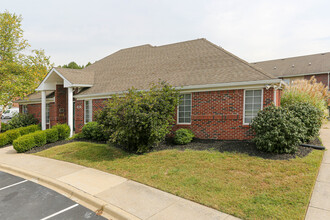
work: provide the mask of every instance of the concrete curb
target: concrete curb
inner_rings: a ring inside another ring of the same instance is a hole
[[[69,198],[96,212],[101,214],[105,218],[117,220],[126,220],[130,219],[135,220],[139,220],[139,218],[113,205],[109,204],[102,200],[96,197],[74,187],[68,184],[62,182],[58,180],[51,178],[45,176],[34,172],[29,171],[19,168],[12,167],[5,164],[0,163],[0,170],[9,173],[26,179],[37,183],[53,190],[59,193],[64,195]]]

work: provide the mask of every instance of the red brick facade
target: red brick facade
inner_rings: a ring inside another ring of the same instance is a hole
[[[188,128],[192,130],[197,138],[206,139],[235,140],[247,140],[253,138],[253,134],[248,125],[243,125],[244,89],[239,90],[216,91],[208,92],[200,92],[192,93],[192,108],[191,125],[184,125],[176,124],[173,128],[173,132],[181,128]],[[274,91],[272,88],[268,90],[264,89],[263,106],[265,107],[274,102]]]
[[[304,76],[304,78],[308,80],[312,77],[314,76],[316,78],[317,82],[322,82],[324,85],[329,87],[329,80],[327,72],[326,74],[322,74],[312,75]]]
[[[192,93],[192,107],[191,124],[187,125],[183,125],[177,124],[173,126],[173,131],[174,131],[180,128],[188,128],[192,130],[197,138],[206,139],[235,140],[247,140],[252,138],[253,134],[250,129],[250,125],[243,125],[244,93],[243,89],[237,90],[214,91],[208,92],[196,92]],[[57,86],[57,91],[55,93],[55,103],[50,103],[50,125],[52,126],[58,123],[66,123],[67,117],[67,90],[61,86]],[[84,100],[75,100],[75,132],[80,132],[84,124]],[[274,92],[274,88],[267,89],[263,89],[263,108],[274,102],[274,95],[277,94],[276,104],[279,105],[280,101],[280,90],[277,90],[275,94]],[[94,121],[96,112],[104,108],[106,99],[92,99],[93,119]],[[35,115],[36,118],[40,121],[41,115],[40,110],[40,104],[32,104],[28,106],[28,112]]]

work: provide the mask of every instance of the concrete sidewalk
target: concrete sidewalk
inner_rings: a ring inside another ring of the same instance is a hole
[[[198,219],[209,219],[228,220],[239,219],[232,216],[193,202],[184,199],[142,184],[114,175],[66,162],[25,154],[17,154],[15,150],[11,147],[0,148],[0,170],[28,179],[50,188],[74,200],[92,210],[102,212],[104,217],[111,219],[141,219],[156,220],[187,219],[191,220]]]
[[[328,124],[323,127],[320,132],[320,136],[322,140],[323,144],[327,149],[324,153],[323,159],[316,182],[314,188],[306,216],[305,220],[329,220],[330,218],[330,121]]]

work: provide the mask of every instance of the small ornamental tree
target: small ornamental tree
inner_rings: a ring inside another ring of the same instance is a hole
[[[175,110],[179,100],[179,93],[175,88],[164,82],[154,85],[147,91],[139,91],[133,88],[129,90],[125,96],[121,97],[115,95],[108,101],[105,108],[96,116],[97,121],[110,139],[109,141],[113,143],[122,146],[126,151],[141,153],[145,152],[151,149],[154,144],[158,143],[165,138],[166,134],[170,132],[172,122],[174,121]]]

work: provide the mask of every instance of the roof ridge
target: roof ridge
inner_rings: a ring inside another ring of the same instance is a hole
[[[218,49],[224,52],[230,56],[242,62],[251,68],[255,70],[268,77],[273,78],[278,78],[276,77],[271,74],[265,72],[258,68],[257,68],[246,61],[240,58],[233,54],[221,47],[211,42],[204,38],[201,39],[205,41],[208,43]]]
[[[283,60],[292,59],[306,57],[311,56],[322,55],[329,54],[330,52],[324,52],[322,53],[318,53],[306,55],[295,56],[282,58],[273,59],[260,61],[255,62],[251,62],[251,63],[256,64],[264,62],[274,61],[278,61]]]

